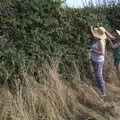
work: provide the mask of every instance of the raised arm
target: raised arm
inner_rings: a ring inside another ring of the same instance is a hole
[[[93,26],[91,26],[91,31],[93,35],[94,36],[95,36],[93,30]]]
[[[112,34],[107,31],[105,32],[107,36],[111,39],[115,39],[115,38]]]

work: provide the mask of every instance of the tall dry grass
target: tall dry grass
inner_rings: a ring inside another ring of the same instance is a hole
[[[80,76],[81,76],[79,71],[77,65],[74,66],[74,74],[73,79],[69,81],[69,80],[65,82],[62,78],[58,71],[59,71],[59,61],[55,62],[56,61],[50,63],[50,65],[46,63],[44,65],[44,70],[43,68],[38,71],[37,78],[39,81],[33,76],[32,76],[27,73],[23,72],[24,79],[26,82],[25,86],[20,84],[19,80],[14,81],[15,85],[14,93],[12,92],[11,91],[7,85],[1,86],[0,91],[0,120],[79,120],[84,117],[90,118],[93,120],[119,120],[120,116],[119,111],[120,113],[120,108],[118,107],[118,103],[115,102],[117,101],[112,101],[113,96],[119,96],[119,91],[118,93],[119,88],[114,85],[111,84],[114,82],[109,82],[108,85],[109,93],[107,98],[103,99],[103,98],[99,96],[99,94],[97,86],[93,86],[92,84],[92,80],[85,78],[88,79],[84,81],[89,81],[88,83],[84,82]],[[107,74],[110,76],[111,74],[112,73]]]

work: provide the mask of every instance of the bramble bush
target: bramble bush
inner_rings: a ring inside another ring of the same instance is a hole
[[[74,63],[76,63],[79,67],[80,72],[86,75],[90,72],[89,67],[89,61],[87,57],[87,47],[92,43],[93,39],[90,32],[90,26],[101,26],[103,25],[108,28],[114,27],[119,29],[120,4],[114,4],[107,6],[96,7],[92,6],[83,8],[72,8],[66,7],[64,8],[60,5],[63,3],[59,0],[56,1],[52,0],[6,0],[4,1],[0,1],[0,38],[1,42],[0,47],[0,75],[1,83],[7,81],[11,81],[14,79],[18,78],[22,79],[22,73],[27,72],[34,76],[38,69],[42,67],[43,64],[46,60],[49,64],[53,61],[60,59],[59,68],[59,72],[67,76],[67,73],[71,73],[74,68]]]

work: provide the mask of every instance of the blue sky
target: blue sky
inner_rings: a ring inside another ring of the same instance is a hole
[[[88,5],[89,1],[92,1],[93,4],[98,3],[98,2],[101,3],[104,1],[109,1],[107,2],[114,1],[116,0],[66,0],[67,5],[70,7],[82,7],[84,3],[85,5],[87,3]]]

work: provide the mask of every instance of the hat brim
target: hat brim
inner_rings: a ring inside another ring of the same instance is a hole
[[[105,34],[103,35],[99,36],[101,35],[92,35],[96,38],[98,38],[98,40],[103,40],[104,39],[105,40],[107,38]]]
[[[95,28],[91,30],[93,35],[93,36],[99,40],[106,39],[107,37],[105,33],[102,29],[99,28]]]

